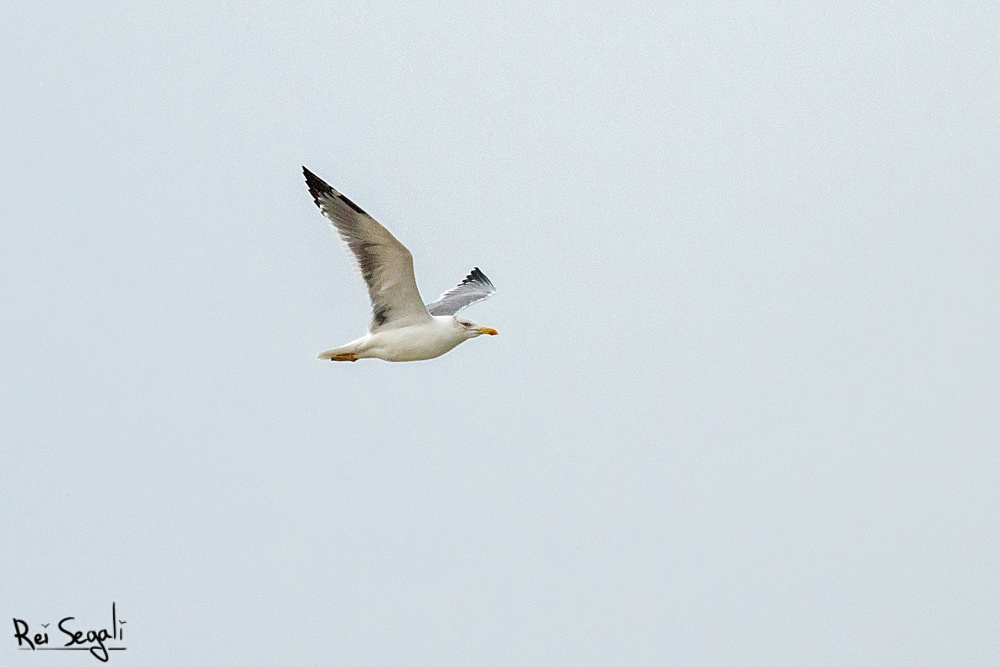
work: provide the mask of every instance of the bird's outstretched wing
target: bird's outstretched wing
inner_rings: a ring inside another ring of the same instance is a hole
[[[414,276],[412,254],[390,232],[349,199],[338,192],[303,166],[303,172],[311,195],[325,217],[329,219],[353,254],[369,292],[373,313],[369,328],[370,333],[382,328],[394,328],[428,320],[430,316],[420,297]]]
[[[488,298],[496,291],[492,283],[477,266],[461,283],[441,295],[437,301],[427,304],[426,308],[431,315],[453,315],[469,305]]]

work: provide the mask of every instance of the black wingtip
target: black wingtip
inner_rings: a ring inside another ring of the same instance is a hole
[[[476,282],[487,285],[491,288],[495,287],[490,280],[478,267],[474,267],[473,271],[463,280],[463,284],[474,282]]]
[[[367,215],[363,210],[352,201],[342,194],[335,190],[328,184],[313,173],[304,166],[302,168],[306,183],[312,196],[317,206],[321,206],[320,197],[336,197],[357,213],[363,215]]]
[[[334,190],[325,182],[304,166],[302,168],[306,183],[315,203],[320,206],[320,196],[334,196]]]

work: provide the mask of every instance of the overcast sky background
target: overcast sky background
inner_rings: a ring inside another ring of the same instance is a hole
[[[40,624],[75,615],[82,627],[106,627],[114,600],[129,632],[115,665],[370,664],[986,664],[1000,654],[999,316],[1000,16],[995,3],[749,3],[374,3],[270,2],[74,3],[5,0],[0,25],[0,338],[0,500],[0,615]],[[303,163],[355,201],[412,249],[421,293],[428,302],[479,265],[499,291],[464,314],[501,335],[473,340],[433,362],[330,364],[315,356],[362,334],[370,314],[364,290],[335,234],[313,205],[300,174]],[[89,664],[89,656],[18,653],[8,625],[0,662],[13,665]]]

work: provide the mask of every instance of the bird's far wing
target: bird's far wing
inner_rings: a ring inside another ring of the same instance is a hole
[[[368,289],[373,311],[368,331],[373,332],[378,328],[401,326],[429,319],[429,315],[423,303],[415,282],[412,255],[391,233],[345,196],[338,192],[303,166],[303,172],[311,195],[325,217],[331,221],[353,254]]]
[[[490,280],[476,267],[461,283],[441,295],[438,300],[425,306],[431,315],[453,315],[469,305],[485,299],[492,295],[496,291]]]

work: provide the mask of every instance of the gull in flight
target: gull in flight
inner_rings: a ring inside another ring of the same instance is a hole
[[[304,167],[303,171],[309,191],[323,215],[329,219],[353,254],[369,292],[373,314],[366,335],[342,346],[322,353],[318,358],[336,361],[356,361],[363,358],[375,358],[391,361],[415,361],[435,358],[449,351],[464,341],[484,334],[497,335],[496,329],[480,326],[455,316],[463,308],[487,298],[496,291],[492,283],[477,267],[458,285],[442,294],[437,301],[424,305],[414,279],[413,260],[410,251],[388,231],[349,199]]]

